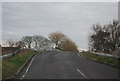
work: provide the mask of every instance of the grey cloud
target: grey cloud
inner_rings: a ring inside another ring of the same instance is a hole
[[[110,2],[102,3],[96,3],[92,2],[88,3],[77,2],[79,3],[72,2],[68,3],[64,2],[63,3],[57,2],[59,3],[53,2],[55,3],[50,2],[44,3],[41,2],[37,3],[33,3],[25,2],[23,3],[3,3],[3,26],[3,40],[7,39],[8,37],[12,37],[17,38],[21,37],[25,35],[30,35],[37,34],[42,35],[46,37],[52,32],[59,31],[63,32],[65,34],[78,44],[78,45],[81,49],[82,47],[87,48],[88,38],[88,37],[90,30],[91,25],[100,22],[100,24],[106,24],[113,20],[113,19],[117,19],[118,15],[117,10],[117,3],[108,3]]]

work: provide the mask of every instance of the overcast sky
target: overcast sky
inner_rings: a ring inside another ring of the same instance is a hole
[[[91,26],[94,24],[100,23],[101,24],[107,24],[114,19],[118,20],[118,3],[116,2],[100,2],[76,2],[53,2],[30,2],[13,2],[5,3],[5,1],[2,5],[2,30],[3,40],[10,39],[21,39],[22,36],[29,35],[41,35],[47,37],[48,37],[49,33],[59,31],[65,34],[77,44],[79,48],[87,48],[88,46],[88,38],[90,31]]]

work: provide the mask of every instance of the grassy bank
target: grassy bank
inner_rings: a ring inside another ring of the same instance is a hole
[[[23,50],[21,51],[17,54],[14,56],[7,59],[4,59],[2,62],[2,77],[3,79],[8,77],[14,75],[19,69],[28,59],[30,57],[36,53],[35,51],[29,50]]]
[[[106,63],[110,65],[117,66],[115,67],[120,67],[120,60],[119,60],[116,58],[107,57],[105,56],[92,54],[88,52],[82,52],[81,54],[86,57],[93,59],[95,59],[101,62]]]

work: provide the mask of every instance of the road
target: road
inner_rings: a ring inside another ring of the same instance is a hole
[[[28,67],[23,73],[21,77],[21,79],[118,79],[118,71],[117,69],[100,63],[92,61],[93,60],[86,59],[79,55],[78,54],[77,52],[71,52],[55,51],[50,51],[52,52],[47,52],[38,54],[34,57]],[[29,67],[29,71],[28,69]]]

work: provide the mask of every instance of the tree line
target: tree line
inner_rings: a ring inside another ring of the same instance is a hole
[[[48,42],[47,38],[44,37],[39,35],[35,35],[31,36],[25,36],[21,38],[23,39],[21,39],[17,41],[16,41],[12,39],[5,40],[7,41],[4,43],[4,44],[9,47],[14,47],[27,48],[31,48],[33,46],[35,48],[40,47],[41,44],[46,42],[47,40]]]
[[[92,26],[92,28],[93,34],[89,36],[89,42],[90,50],[93,51],[102,52],[107,53],[111,53],[115,51],[120,49],[120,25],[118,21],[117,20],[113,20],[112,23],[102,26],[100,24],[96,24]]]
[[[6,42],[4,44],[8,47],[13,47],[28,48],[32,48],[30,47],[37,49],[42,49],[43,47],[47,47],[45,48],[50,47],[48,48],[56,46],[54,47],[57,49],[67,51],[77,51],[77,45],[70,39],[65,35],[63,33],[59,32],[54,32],[49,34],[49,39],[46,38],[40,35],[27,36],[21,37],[23,38],[17,41],[15,41],[11,39],[6,40]]]

